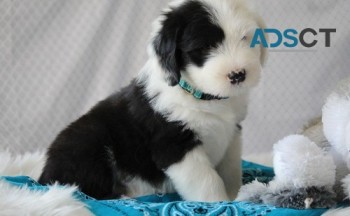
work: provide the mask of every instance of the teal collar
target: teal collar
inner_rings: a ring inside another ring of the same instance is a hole
[[[210,94],[204,93],[201,91],[192,87],[189,83],[182,79],[180,79],[179,83],[180,87],[197,99],[204,100],[218,100],[227,99],[230,97],[225,97],[215,96]]]

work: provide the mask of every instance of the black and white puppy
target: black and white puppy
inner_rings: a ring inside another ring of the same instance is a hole
[[[181,0],[173,2],[155,22],[151,42],[148,48],[149,59],[137,77],[131,84],[117,93],[100,102],[87,113],[71,124],[59,134],[49,149],[47,155],[47,161],[39,181],[43,184],[49,184],[57,181],[62,184],[76,184],[84,193],[99,199],[116,198],[122,196],[136,196],[177,191],[185,200],[206,201],[231,200],[235,198],[241,184],[241,158],[240,123],[245,117],[249,90],[258,83],[262,65],[265,57],[265,50],[259,47],[251,48],[249,42],[256,28],[262,27],[262,23],[256,14],[250,11],[241,0]]]

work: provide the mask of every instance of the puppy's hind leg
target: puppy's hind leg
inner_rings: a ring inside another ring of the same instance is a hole
[[[198,147],[191,151],[186,154],[182,161],[172,165],[165,171],[173,183],[177,191],[185,200],[194,201],[203,201],[212,202],[217,201],[228,200],[228,198],[223,181],[212,166],[205,152],[202,147]]]

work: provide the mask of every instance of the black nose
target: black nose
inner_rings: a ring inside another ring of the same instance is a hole
[[[229,75],[228,73],[228,78],[229,78],[232,84],[238,84],[244,81],[245,81],[246,77],[246,72],[244,68],[243,70],[236,72],[238,71],[232,71]]]

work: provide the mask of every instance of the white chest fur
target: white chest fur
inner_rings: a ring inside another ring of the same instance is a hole
[[[245,117],[245,103],[233,104],[233,102],[238,102],[232,100],[226,101],[194,101],[194,104],[176,104],[173,99],[171,106],[171,111],[168,110],[167,120],[172,121],[180,121],[186,124],[188,128],[194,131],[202,143],[212,165],[214,166],[218,165],[224,156],[228,146],[232,144],[235,135],[237,124]]]
[[[211,162],[215,166],[221,161],[229,145],[233,142],[237,124],[244,120],[246,114],[248,93],[242,94],[238,96],[223,100],[203,101],[196,99],[178,86],[170,87],[164,80],[162,69],[159,67],[156,60],[150,60],[145,66],[139,76],[139,82],[146,84],[146,91],[148,98],[155,98],[150,102],[154,110],[164,115],[168,121],[180,121],[187,125],[188,128],[192,130],[198,135]]]
[[[190,123],[188,123],[189,127],[197,133],[212,164],[214,166],[218,165],[224,156],[227,149],[229,145],[233,142],[233,138],[235,134],[235,125],[236,125],[235,121],[229,122],[219,119],[211,117],[207,117],[202,123],[202,125],[193,125]]]

